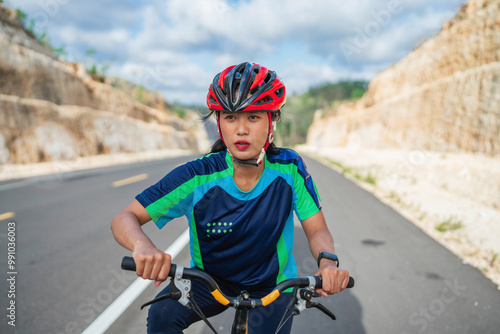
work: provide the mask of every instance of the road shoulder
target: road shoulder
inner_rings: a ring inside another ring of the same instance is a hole
[[[470,154],[457,154],[425,151],[391,150],[377,150],[345,148],[318,150],[310,147],[300,146],[297,150],[333,169],[375,196],[381,201],[391,207],[457,256],[464,262],[477,268],[500,288],[500,208],[500,176],[494,172],[500,170],[500,159]]]

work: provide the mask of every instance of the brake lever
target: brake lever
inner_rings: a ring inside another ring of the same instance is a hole
[[[177,264],[175,275],[171,280],[169,284],[170,288],[170,292],[164,295],[162,295],[146,303],[141,306],[141,310],[145,307],[157,302],[170,298],[177,301],[184,306],[191,307],[191,303],[189,299],[191,292],[191,281],[188,279],[182,279],[184,267]]]
[[[297,290],[295,294],[295,310],[294,310],[297,315],[299,314],[307,308],[307,305],[312,297],[313,292],[311,290],[305,289],[297,289]]]
[[[141,306],[140,308],[141,310],[145,307],[157,302],[170,298],[174,300],[178,300],[181,298],[181,294],[180,291],[175,291],[177,292],[168,293],[164,295],[162,295],[142,305]]]
[[[332,320],[336,320],[336,316],[328,309],[323,305],[319,303],[307,301],[309,302],[306,303],[306,307],[309,308],[313,307],[318,309],[331,318]]]
[[[178,300],[181,305],[188,307],[190,307],[191,303],[189,299],[191,292],[191,279],[182,279],[184,267],[177,264],[175,274],[171,281],[171,286],[172,284],[175,286],[175,290],[180,291],[181,296]],[[170,291],[173,291],[172,287]]]
[[[311,302],[311,298],[320,297],[321,295],[317,293],[313,290],[305,289],[299,289],[296,293],[296,305],[295,310],[298,314],[307,308],[311,308],[313,307],[318,309],[328,316],[333,320],[336,320],[336,316],[329,310],[326,307],[319,303]]]

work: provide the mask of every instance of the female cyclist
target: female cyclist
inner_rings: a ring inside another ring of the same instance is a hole
[[[172,257],[158,249],[142,231],[141,226],[152,219],[161,230],[171,219],[185,215],[189,221],[191,264],[209,273],[217,282],[224,293],[235,297],[244,289],[256,298],[265,297],[280,281],[297,276],[297,268],[293,255],[294,211],[301,222],[313,256],[318,259],[319,269],[315,274],[323,277],[323,288],[319,292],[325,296],[344,290],[348,284],[349,272],[337,268],[338,261],[334,253],[333,239],[327,227],[315,186],[300,156],[292,150],[275,147],[272,143],[275,126],[286,99],[285,86],[275,72],[257,64],[243,63],[227,68],[215,76],[207,96],[207,104],[218,125],[220,139],[213,145],[211,153],[174,169],[156,184],[146,189],[115,217],[111,224],[114,236],[120,244],[130,250],[137,265],[136,274],[145,279],[154,280],[156,287],[167,278]],[[200,319],[197,314],[175,301],[167,299],[150,306],[148,318],[148,333],[178,333]],[[249,320],[249,333],[274,333],[286,307],[291,294],[283,294],[275,303],[263,308],[251,310]],[[218,303],[204,286],[193,281],[193,297],[207,318],[223,311],[227,308]],[[289,321],[281,333],[289,333],[293,322]],[[167,286],[160,294],[168,292]]]

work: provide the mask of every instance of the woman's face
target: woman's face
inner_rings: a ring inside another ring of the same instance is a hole
[[[239,159],[250,159],[257,158],[265,144],[268,137],[269,125],[269,118],[267,112],[250,112],[236,113],[220,112],[220,128],[225,143],[232,155]]]

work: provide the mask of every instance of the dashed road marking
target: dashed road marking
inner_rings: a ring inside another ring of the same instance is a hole
[[[133,183],[147,179],[150,176],[146,173],[138,175],[135,176],[120,180],[116,181],[112,183],[113,187],[119,187]]]
[[[13,212],[5,212],[7,213],[0,214],[0,221],[9,219],[14,217],[15,215],[15,213]]]

